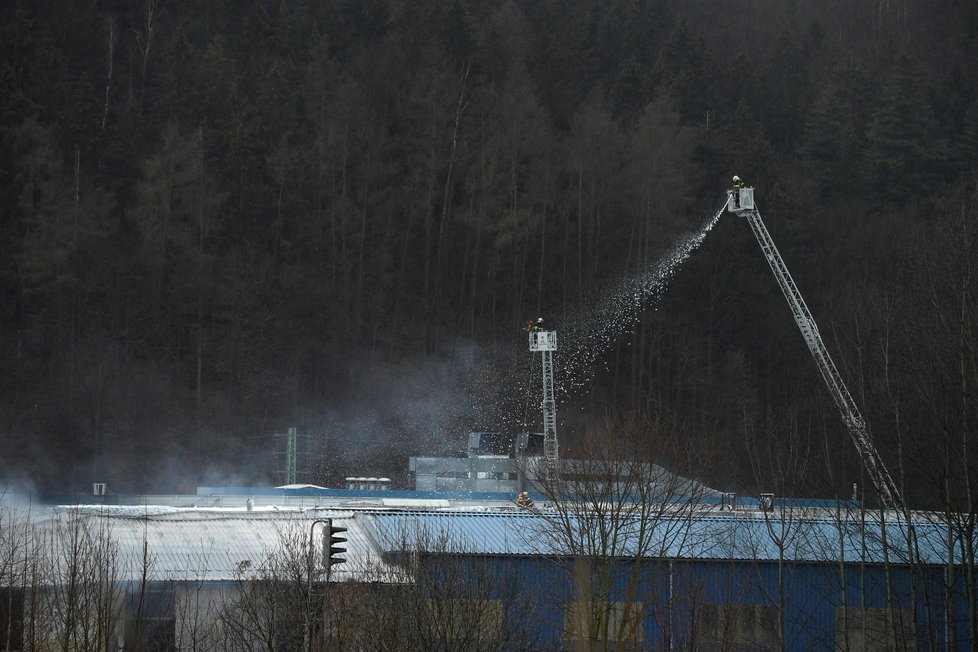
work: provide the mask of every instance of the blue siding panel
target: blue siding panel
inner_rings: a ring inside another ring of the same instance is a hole
[[[917,650],[970,649],[969,616],[962,576],[956,578],[955,606],[949,620],[945,615],[943,542],[947,539],[946,530],[931,522],[914,524],[921,555],[913,569],[906,564],[906,527],[897,522],[887,523],[885,532],[877,522],[810,518],[781,522],[753,514],[687,517],[680,527],[667,519],[655,525],[667,534],[652,547],[662,554],[614,562],[616,574],[610,600],[627,600],[637,582],[639,598],[646,603],[645,647],[689,649],[697,645],[706,604],[767,605],[777,609],[787,649],[838,651],[836,616],[843,606],[852,609],[855,622],[862,608],[908,610],[916,620]],[[574,599],[574,564],[556,541],[543,535],[549,525],[545,515],[435,512],[392,512],[358,515],[381,550],[425,548],[419,533],[440,533],[467,556],[496,558],[520,570],[524,589],[535,596],[541,647],[560,646],[564,604]]]
[[[836,610],[846,603],[849,609],[872,608],[914,608],[917,619],[917,650],[945,649],[942,614],[940,569],[928,569],[927,581],[915,587],[908,569],[891,568],[888,573],[892,597],[887,603],[887,571],[879,565],[847,566],[842,577],[838,565],[803,563],[785,563],[699,560],[641,560],[639,566],[638,596],[645,604],[644,642],[646,649],[665,649],[671,641],[675,649],[691,649],[703,635],[701,618],[705,604],[768,605],[780,611],[787,650],[832,651],[840,649],[836,639]],[[492,560],[499,578],[516,577],[524,601],[508,603],[507,622],[511,627],[526,623],[527,605],[532,605],[530,616],[535,624],[535,644],[543,649],[560,648],[564,605],[575,598],[573,586],[574,560],[536,557],[474,557],[469,562],[476,565]],[[611,601],[627,599],[626,577],[637,570],[632,561],[616,563],[617,579]],[[958,650],[969,650],[965,604],[959,601]],[[911,595],[918,597],[915,605],[911,605]],[[490,597],[505,598],[505,592]]]

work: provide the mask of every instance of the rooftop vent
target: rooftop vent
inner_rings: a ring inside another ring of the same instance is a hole
[[[345,478],[346,490],[371,491],[389,491],[391,482],[389,478],[383,477],[379,478],[375,477],[356,477],[350,476]]]

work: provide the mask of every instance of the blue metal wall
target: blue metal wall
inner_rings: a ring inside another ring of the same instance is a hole
[[[844,649],[837,639],[837,612],[844,604],[854,619],[859,608],[910,609],[916,618],[916,649],[922,651],[946,649],[969,650],[967,606],[963,594],[958,596],[953,616],[959,620],[954,648],[949,639],[944,607],[943,568],[929,567],[912,572],[907,568],[872,565],[813,563],[738,561],[648,560],[636,565],[628,560],[613,562],[614,578],[610,601],[620,601],[635,596],[645,604],[644,649],[687,650],[708,645],[703,639],[702,615],[705,604],[770,605],[779,611],[787,650],[832,651]],[[467,563],[483,572],[489,567],[498,581],[495,591],[485,597],[507,600],[507,626],[525,628],[528,621],[534,623],[533,646],[540,649],[562,649],[563,607],[575,599],[573,560],[532,557],[463,555]],[[512,587],[518,586],[520,598],[513,601]],[[432,555],[428,563],[436,563],[437,555]]]

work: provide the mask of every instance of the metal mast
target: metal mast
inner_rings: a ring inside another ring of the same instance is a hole
[[[287,441],[286,479],[286,484],[295,484],[297,480],[296,474],[297,460],[297,437],[296,428],[292,427],[288,428]]]
[[[555,481],[558,477],[558,465],[559,459],[556,429],[556,411],[553,384],[553,373],[552,352],[557,349],[557,331],[530,331],[529,336],[529,348],[531,352],[536,351],[541,352],[542,360],[543,397],[542,403],[544,434],[544,454],[548,479]]]
[[[843,420],[884,505],[896,509],[902,507],[902,498],[899,491],[872,442],[861,413],[843,381],[821,338],[817,325],[790,274],[754,203],[753,188],[742,188],[729,191],[727,210],[746,217],[790,307],[797,325],[842,416]]]

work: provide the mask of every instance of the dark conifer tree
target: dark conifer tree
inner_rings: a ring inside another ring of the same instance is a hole
[[[849,186],[848,181],[851,164],[851,146],[853,138],[852,108],[835,81],[829,78],[820,89],[807,116],[798,151],[799,157],[810,170],[818,191],[823,196],[827,193],[837,195],[843,193]]]
[[[867,128],[867,149],[864,161],[863,174],[871,190],[879,196],[900,200],[932,188],[939,179],[944,153],[937,136],[936,121],[927,96],[926,82],[922,73],[907,56],[899,56],[884,80]]]
[[[718,104],[715,95],[716,74],[711,62],[706,58],[702,42],[691,33],[684,18],[681,18],[661,50],[656,66],[658,82],[663,84],[679,101],[682,114],[687,121],[696,122],[705,122],[707,112],[715,109]],[[744,71],[730,70],[729,75],[740,76]]]

